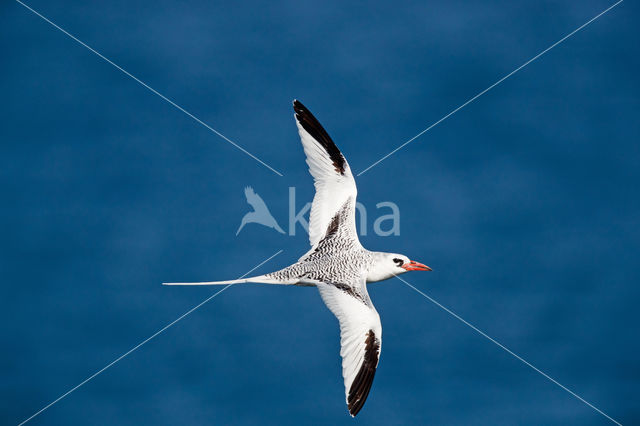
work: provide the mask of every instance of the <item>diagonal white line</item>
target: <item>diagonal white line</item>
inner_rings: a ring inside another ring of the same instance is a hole
[[[484,332],[432,298],[399,276],[395,275],[399,280],[418,293],[466,325],[520,361],[547,379],[561,388],[617,425],[622,426],[619,422],[615,420],[605,413],[551,377],[509,349],[488,335]]]
[[[582,25],[571,32],[524,63],[491,85],[468,100],[464,103],[447,114],[416,135],[405,142],[357,174],[358,177],[363,174],[398,151],[436,126],[492,89],[546,53],[578,32],[596,20],[616,6],[624,1],[620,0],[615,3]]]
[[[31,420],[73,392],[130,354],[135,351],[148,342],[205,304],[233,285],[234,284],[229,284],[224,287],[195,306],[138,344],[84,380],[48,404],[20,423],[19,426],[23,425]],[[239,279],[244,277],[263,265],[284,251],[280,250],[238,278]]]
[[[106,57],[97,51],[38,12],[26,4],[19,0],[14,0],[18,3],[60,31],[93,53],[126,75],[165,101],[223,139],[231,144],[238,149],[275,173],[281,177],[284,175],[248,151],[244,148],[221,133],[170,99],[165,96]]]

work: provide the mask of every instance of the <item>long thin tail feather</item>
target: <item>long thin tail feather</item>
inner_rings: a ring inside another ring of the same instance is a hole
[[[242,279],[221,281],[201,282],[191,282],[189,283],[181,282],[163,283],[163,285],[180,285],[184,286],[209,285],[227,285],[231,284],[252,283],[279,284],[285,285],[296,284],[298,280],[277,280],[267,276],[268,275],[262,275],[260,276],[253,277]]]

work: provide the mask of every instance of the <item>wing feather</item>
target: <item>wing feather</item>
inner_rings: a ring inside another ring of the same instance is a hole
[[[320,282],[317,287],[324,302],[339,320],[341,335],[341,345],[342,369],[344,381],[346,401],[350,413],[353,417],[358,414],[367,398],[372,385],[379,359],[381,348],[381,325],[380,318],[372,303],[366,291],[366,285],[363,281],[359,290],[364,293],[365,302],[340,289],[334,285]]]
[[[352,197],[350,225],[353,229],[353,235],[358,236],[355,232],[355,201],[357,194],[356,184],[347,161],[323,127],[305,106],[296,99],[293,104],[295,113],[295,117],[310,173],[314,179],[314,184],[316,191],[310,212],[309,229],[310,246],[314,247],[324,236],[331,220],[344,204]]]

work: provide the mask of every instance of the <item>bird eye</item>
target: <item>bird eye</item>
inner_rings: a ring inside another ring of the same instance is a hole
[[[397,266],[401,267],[404,263],[404,261],[403,260],[398,258],[394,258],[393,261],[394,262],[398,265]]]

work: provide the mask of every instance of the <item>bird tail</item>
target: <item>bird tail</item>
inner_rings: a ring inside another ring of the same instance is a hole
[[[259,276],[242,279],[222,281],[200,282],[193,282],[189,283],[181,282],[167,283],[163,283],[163,285],[181,285],[185,286],[190,285],[226,285],[246,283],[254,283],[277,284],[287,285],[296,284],[299,280],[281,280],[275,279],[266,275]]]

